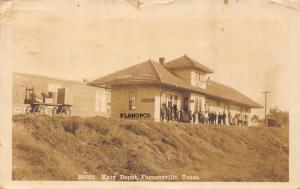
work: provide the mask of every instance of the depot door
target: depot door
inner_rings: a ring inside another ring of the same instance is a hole
[[[189,104],[189,98],[188,97],[184,97],[183,104],[183,110],[186,112],[188,112]]]

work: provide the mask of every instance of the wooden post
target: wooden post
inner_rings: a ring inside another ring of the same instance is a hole
[[[267,128],[267,94],[271,92],[269,91],[265,91],[261,93],[264,93],[265,97],[265,125]]]

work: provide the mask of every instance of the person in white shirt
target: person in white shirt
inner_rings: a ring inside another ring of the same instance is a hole
[[[206,112],[205,110],[204,116],[205,124],[208,124],[208,118],[209,120],[208,114],[207,110]]]

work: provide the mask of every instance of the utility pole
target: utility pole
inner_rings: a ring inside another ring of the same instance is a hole
[[[265,97],[265,126],[267,126],[267,96],[269,92],[270,94],[270,91],[264,91],[261,93],[264,93]]]

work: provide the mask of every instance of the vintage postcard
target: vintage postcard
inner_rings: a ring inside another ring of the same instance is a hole
[[[298,85],[300,66],[300,0],[60,0],[0,0],[0,125],[0,188],[171,188],[300,188],[299,135],[299,89]]]

